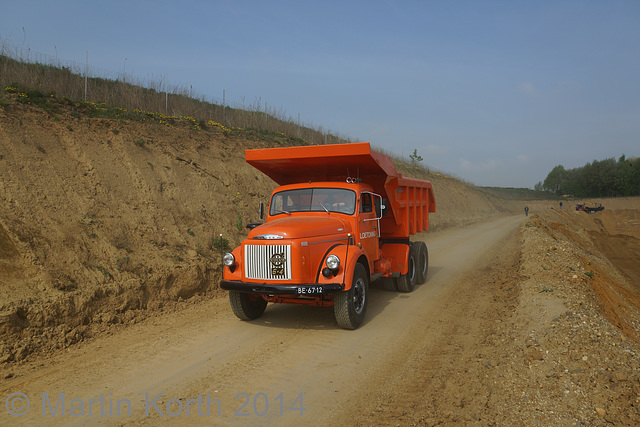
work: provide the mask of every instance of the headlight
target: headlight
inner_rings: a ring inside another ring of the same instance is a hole
[[[326,259],[326,266],[332,270],[337,270],[340,264],[340,259],[335,255],[329,255]]]
[[[234,265],[235,263],[235,259],[234,255],[230,253],[226,253],[223,257],[223,264],[228,267],[230,267]]]

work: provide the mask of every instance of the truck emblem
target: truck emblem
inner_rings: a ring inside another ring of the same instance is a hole
[[[269,259],[272,266],[272,274],[275,276],[285,276],[285,271],[284,266],[286,262],[285,253],[274,253]]]

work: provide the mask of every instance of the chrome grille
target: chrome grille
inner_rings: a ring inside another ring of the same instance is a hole
[[[245,245],[244,252],[245,277],[250,279],[267,280],[291,280],[291,245]]]

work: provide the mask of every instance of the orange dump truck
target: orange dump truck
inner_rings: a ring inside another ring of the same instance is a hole
[[[424,242],[410,242],[410,236],[428,229],[429,212],[435,212],[435,201],[431,182],[402,177],[389,157],[371,150],[369,143],[246,150],[246,161],[281,185],[272,192],[265,223],[249,224],[250,231],[247,238],[232,252],[224,255],[221,288],[229,291],[230,303],[235,315],[244,320],[252,320],[261,316],[269,302],[333,307],[337,324],[346,329],[356,329],[364,320],[369,298],[369,283],[380,278],[386,289],[407,292],[426,280],[428,265],[428,251]]]

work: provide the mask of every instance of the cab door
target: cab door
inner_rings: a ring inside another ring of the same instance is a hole
[[[358,228],[357,232],[358,242],[363,246],[361,246],[367,253],[369,259],[370,271],[373,271],[373,262],[379,258],[379,238],[380,234],[379,225],[379,217],[376,211],[376,200],[379,196],[369,192],[361,192],[359,197]]]

